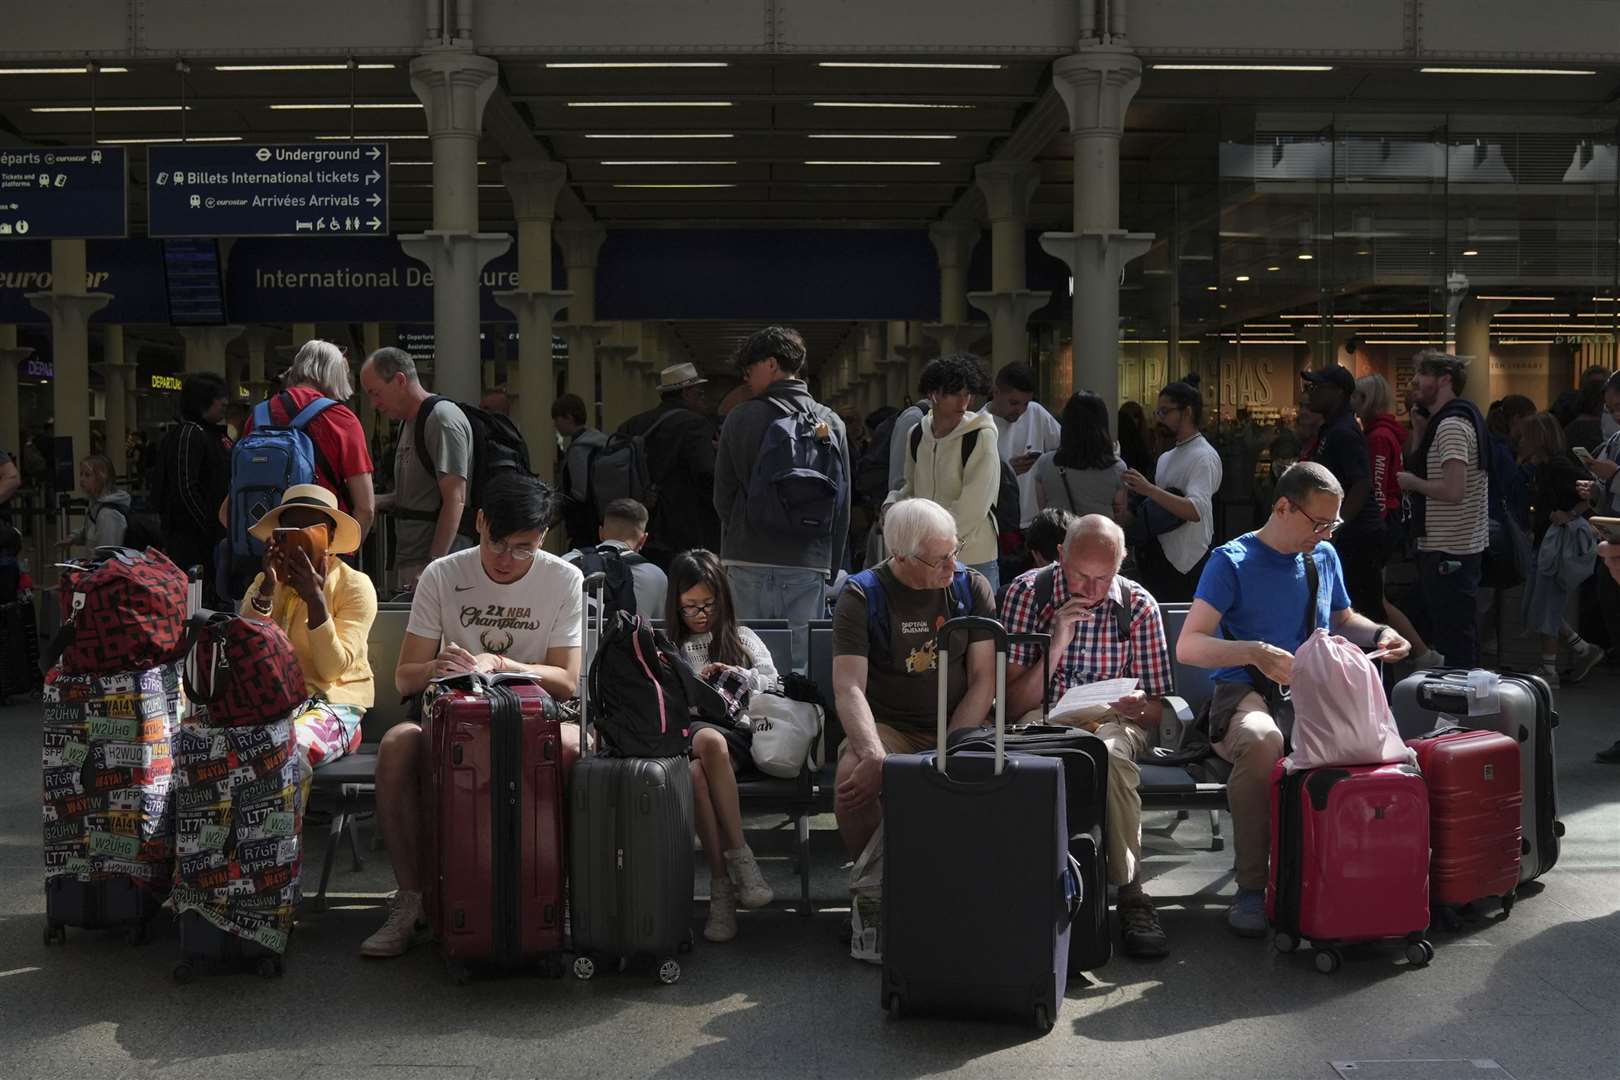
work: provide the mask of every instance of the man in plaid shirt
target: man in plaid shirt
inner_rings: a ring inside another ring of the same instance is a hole
[[[1136,957],[1162,956],[1168,951],[1167,940],[1153,904],[1138,881],[1141,856],[1141,805],[1137,759],[1148,752],[1159,724],[1163,697],[1172,691],[1171,669],[1158,603],[1144,588],[1118,574],[1126,551],[1121,527],[1105,516],[1088,514],[1070,526],[1054,566],[1021,575],[1010,587],[1003,602],[1003,622],[1010,633],[1050,633],[1051,679],[1048,700],[1054,700],[1072,686],[1119,678],[1137,678],[1140,688],[1092,714],[1069,722],[1097,733],[1110,753],[1107,801],[1107,858],[1110,881],[1119,888],[1118,908],[1126,954]],[[1032,710],[1038,719],[1043,693],[1041,659],[1035,647],[1014,645],[1010,653],[1007,674],[1008,712],[1019,717]]]

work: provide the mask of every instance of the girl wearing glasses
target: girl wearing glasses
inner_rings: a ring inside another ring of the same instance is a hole
[[[710,910],[703,936],[714,943],[732,940],[737,933],[736,908],[757,909],[770,903],[774,896],[744,838],[736,777],[752,767],[750,732],[697,721],[692,724],[691,769],[697,832],[711,871]],[[750,629],[737,623],[731,590],[718,556],[705,549],[693,549],[677,555],[669,565],[667,602],[671,638],[695,671],[706,677],[724,666],[743,673],[754,693],[776,687],[779,678],[767,646]]]

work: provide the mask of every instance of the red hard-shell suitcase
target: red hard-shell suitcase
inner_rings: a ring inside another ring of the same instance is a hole
[[[1415,751],[1429,790],[1431,845],[1430,900],[1435,907],[1458,908],[1483,898],[1499,897],[1505,914],[1511,910],[1519,881],[1521,857],[1522,778],[1520,748],[1513,738],[1491,731],[1458,730],[1407,741]]]
[[[1408,961],[1419,967],[1433,958],[1433,949],[1424,938],[1430,919],[1429,889],[1430,849],[1428,793],[1421,773],[1411,765],[1336,767],[1287,773],[1280,761],[1273,771],[1271,790],[1271,853],[1266,912],[1277,932],[1273,941],[1279,952],[1290,952],[1306,939],[1315,947],[1317,970],[1331,974],[1343,961],[1339,946],[1404,938]]]
[[[462,982],[471,967],[540,967],[549,974],[562,975],[564,893],[563,772],[560,705],[533,678],[522,676],[466,676],[440,684],[424,711],[423,731],[431,765],[425,774],[423,841],[424,905],[452,977]]]

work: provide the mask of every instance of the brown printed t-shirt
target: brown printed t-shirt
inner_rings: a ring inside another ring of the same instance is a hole
[[[937,723],[938,682],[936,633],[950,615],[947,589],[917,590],[906,587],[885,564],[876,569],[888,600],[891,647],[887,656],[872,653],[868,637],[866,596],[856,581],[849,582],[838,599],[833,620],[833,656],[857,655],[869,658],[866,697],[876,722],[900,728],[933,730]],[[966,652],[969,634],[952,638],[947,696],[948,710],[954,710],[967,690]],[[970,615],[996,618],[993,594],[986,579],[975,571],[968,571],[973,600]]]

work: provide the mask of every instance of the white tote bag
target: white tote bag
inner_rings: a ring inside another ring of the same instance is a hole
[[[1378,670],[1361,649],[1345,639],[1318,628],[1296,652],[1292,670],[1293,729],[1291,734],[1292,752],[1282,763],[1288,773],[1332,766],[1360,766],[1390,763],[1415,764],[1416,754],[1402,742],[1390,711]]]
[[[821,733],[823,716],[820,706],[776,694],[755,692],[750,698],[747,713],[752,725],[751,753],[757,767],[768,775],[789,779],[796,777],[805,765]]]

